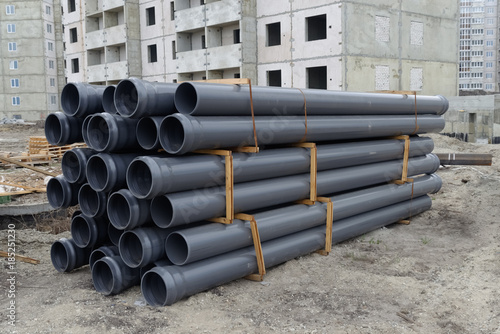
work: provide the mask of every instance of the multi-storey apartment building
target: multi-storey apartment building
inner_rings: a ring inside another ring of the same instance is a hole
[[[61,6],[59,0],[28,0],[24,1],[10,0],[0,0],[0,118],[6,117],[11,118],[16,117],[33,120],[44,119],[48,112],[59,110],[59,94],[64,84],[64,70],[62,53],[61,22]]]
[[[460,25],[459,36],[460,40],[459,61],[459,89],[463,91],[482,90],[489,92],[495,92],[499,90],[498,85],[499,78],[498,75],[498,52],[499,48],[498,39],[498,31],[499,27],[498,23],[498,0],[460,0]]]
[[[457,91],[458,3],[452,0],[436,3],[429,0],[424,4],[413,1],[317,1],[313,3],[303,0],[269,2],[261,0],[137,0],[133,1],[113,0],[64,0],[64,16],[67,76],[69,81],[84,81],[94,83],[111,84],[129,76],[139,76],[147,80],[169,82],[191,80],[248,77],[256,84],[341,90],[417,90],[424,94],[455,95]]]
[[[286,1],[182,0],[143,0],[140,5],[143,78],[164,81],[243,77],[248,77],[260,85],[366,91],[381,90],[416,90],[424,94],[457,95],[457,58],[458,40],[457,31],[458,5],[457,1],[434,2],[430,1],[417,5],[412,1],[318,1],[313,3],[303,0]]]

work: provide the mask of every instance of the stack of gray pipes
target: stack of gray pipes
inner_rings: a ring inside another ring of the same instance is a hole
[[[190,82],[179,84],[155,83],[129,77],[115,86],[95,86],[83,83],[70,83],[65,86],[61,100],[63,112],[50,114],[46,120],[45,134],[51,144],[63,145],[84,140],[89,147],[70,150],[62,158],[63,175],[50,179],[47,188],[48,200],[55,209],[80,204],[71,221],[71,239],[59,239],[51,248],[52,263],[58,271],[65,273],[90,263],[94,288],[105,295],[115,294],[139,283],[149,305],[170,305],[183,298],[256,272],[258,268],[249,222],[236,219],[230,224],[210,223],[208,219],[225,215],[225,160],[223,156],[192,152],[201,149],[232,148],[255,144],[249,86]],[[233,153],[234,175],[234,211],[255,215],[260,236],[265,267],[270,267],[325,247],[327,204],[318,202],[311,205],[293,204],[310,196],[310,149],[289,145],[304,141],[317,143],[317,195],[330,198],[333,203],[332,242],[337,243],[423,212],[432,206],[428,193],[438,192],[442,181],[434,172],[439,168],[439,159],[431,153],[434,146],[432,139],[417,136],[424,133],[441,131],[444,127],[442,115],[448,108],[448,101],[441,96],[412,96],[396,94],[357,93],[256,86],[252,88],[256,135],[261,149],[259,153]],[[408,176],[414,178],[414,183],[396,184],[390,182],[402,178],[405,141],[390,137],[410,134]]]

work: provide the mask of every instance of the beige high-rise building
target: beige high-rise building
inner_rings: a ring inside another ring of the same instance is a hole
[[[59,93],[65,84],[63,67],[62,46],[61,4],[59,0],[0,0],[0,118],[21,118],[29,120],[37,120],[44,119],[48,112],[59,110]]]

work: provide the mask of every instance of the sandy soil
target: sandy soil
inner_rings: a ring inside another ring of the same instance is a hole
[[[7,325],[8,294],[6,259],[0,274],[1,333],[164,333],[168,331],[175,333],[289,333],[500,333],[500,231],[499,227],[500,207],[500,146],[480,146],[433,134],[438,152],[492,153],[495,159],[492,167],[461,167],[441,168],[438,173],[445,181],[442,190],[433,196],[433,209],[413,218],[410,225],[395,224],[334,246],[331,254],[325,257],[313,253],[268,270],[263,283],[242,279],[196,295],[168,307],[154,308],[146,305],[137,286],[117,296],[105,297],[94,291],[88,266],[67,274],[58,273],[50,263],[49,250],[54,239],[69,236],[69,231],[56,235],[28,229],[16,229],[17,253],[41,260],[39,265],[18,262],[16,269],[16,327]],[[7,230],[0,232],[1,249],[6,248]]]

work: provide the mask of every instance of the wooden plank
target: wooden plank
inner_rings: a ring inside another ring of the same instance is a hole
[[[440,160],[441,165],[467,165],[488,166],[492,166],[492,154],[478,154],[456,153],[435,153]]]
[[[40,260],[35,259],[20,255],[15,255],[15,259],[19,261],[34,264],[39,264],[40,262]],[[0,256],[3,257],[9,257],[7,252],[3,251],[0,251]]]
[[[13,164],[41,173],[45,175],[54,176],[54,177],[58,175],[58,174],[46,171],[42,169],[31,166],[27,164],[16,161],[9,158],[4,157],[0,157],[0,161],[2,161],[8,163]]]

